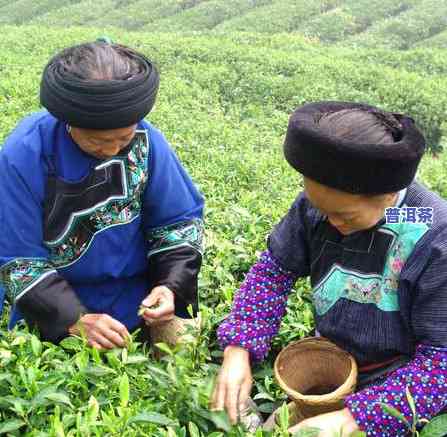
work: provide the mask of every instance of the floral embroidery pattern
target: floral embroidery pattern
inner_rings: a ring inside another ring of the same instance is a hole
[[[383,231],[394,236],[394,240],[388,254],[384,270],[382,275],[368,275],[345,269],[338,265],[334,265],[326,276],[314,287],[313,298],[317,314],[324,315],[342,297],[360,303],[373,304],[383,311],[395,311],[399,309],[397,293],[399,276],[408,258],[419,240],[429,228],[424,224],[400,223],[395,225],[387,224],[381,227]]]
[[[154,229],[147,233],[147,240],[150,246],[148,257],[163,251],[182,246],[187,245],[193,248],[202,254],[203,252],[203,237],[204,233],[202,220],[198,219],[193,219],[195,220],[181,222],[171,225]]]
[[[14,302],[24,292],[33,286],[44,277],[45,273],[50,274],[55,272],[54,268],[46,259],[32,258],[28,259],[22,258],[17,258],[2,266],[0,270],[0,284],[5,289],[7,297],[10,302]]]

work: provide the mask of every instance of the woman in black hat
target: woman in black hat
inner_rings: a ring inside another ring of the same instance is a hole
[[[0,153],[0,287],[13,307],[10,327],[23,317],[29,325],[37,328],[44,339],[57,342],[69,334],[78,334],[83,329],[91,345],[98,348],[122,347],[131,331],[141,326],[167,322],[176,316],[189,318],[188,306],[197,311],[197,276],[201,265],[203,198],[160,131],[143,119],[154,107],[159,85],[159,75],[153,63],[142,54],[124,46],[103,40],[67,48],[53,58],[44,69],[40,92],[41,103],[47,110],[25,117],[7,139]],[[137,313],[141,304],[148,307],[158,306],[143,312],[143,320]]]
[[[250,363],[263,360],[267,354],[271,340],[277,333],[285,310],[288,295],[298,277],[310,276],[317,332],[355,356],[360,369],[359,390],[345,399],[345,409],[305,420],[292,431],[308,426],[321,428],[321,436],[331,436],[342,429],[348,434],[359,429],[371,436],[391,437],[407,435],[406,425],[383,410],[379,403],[386,403],[401,412],[412,423],[412,411],[405,395],[406,385],[414,397],[419,416],[428,420],[447,406],[447,202],[415,181],[414,177],[425,148],[425,140],[411,118],[362,104],[334,102],[321,102],[302,106],[291,116],[284,146],[285,160],[304,177],[304,190],[297,198],[288,212],[269,236],[267,249],[249,272],[235,298],[232,312],[219,328],[218,337],[224,350],[224,362],[214,391],[213,408],[226,408],[235,422],[251,391]]]

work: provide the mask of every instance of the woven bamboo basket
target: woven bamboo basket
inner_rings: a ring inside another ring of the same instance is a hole
[[[299,421],[320,414],[337,410],[343,408],[343,401],[346,396],[354,392],[356,386],[358,370],[355,360],[351,355],[326,339],[321,337],[311,337],[292,343],[282,350],[275,360],[274,368],[275,378],[280,386],[295,404]]]

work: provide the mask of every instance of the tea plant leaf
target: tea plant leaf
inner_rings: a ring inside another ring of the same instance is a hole
[[[121,354],[121,360],[123,364],[127,364],[128,356],[128,350],[125,348],[123,348]]]
[[[127,406],[129,401],[130,393],[130,389],[128,376],[125,372],[120,379],[119,387],[120,399],[120,404],[123,408]]]
[[[274,398],[270,394],[265,392],[263,392],[256,394],[253,398],[253,400],[261,400],[259,399],[268,400],[274,402]]]
[[[171,428],[168,428],[166,433],[166,437],[178,437],[178,436],[175,431]]]
[[[301,429],[297,432],[293,434],[293,437],[318,437],[321,431],[321,429],[312,427],[307,427],[302,429]]]
[[[191,437],[201,437],[201,434],[199,429],[195,423],[191,422],[188,423],[188,428],[190,436]]]
[[[432,419],[422,430],[419,437],[445,437],[447,430],[447,414],[443,414]]]
[[[34,356],[38,357],[41,355],[42,351],[42,344],[38,338],[34,335],[33,335],[30,342],[31,344],[31,346]]]
[[[57,392],[55,393],[49,393],[45,395],[45,398],[56,403],[58,403],[74,408],[67,394],[61,392]]]
[[[59,343],[63,348],[67,350],[80,351],[82,348],[82,341],[78,338],[73,336],[69,336],[64,339]]]
[[[10,350],[4,349],[0,349],[0,359],[9,360],[12,356],[12,352]]]
[[[10,432],[19,430],[26,423],[22,420],[13,419],[2,423],[0,426],[0,434],[4,434]]]
[[[140,354],[134,354],[136,355],[132,355],[128,356],[127,360],[127,364],[140,364],[144,362],[148,362],[148,357]]]
[[[217,428],[222,430],[226,432],[228,432],[231,430],[232,426],[229,419],[228,414],[224,411],[211,411],[209,416],[210,418]]]
[[[271,402],[266,402],[264,403],[263,403],[258,406],[258,410],[262,413],[266,413],[268,414],[272,413],[275,409],[275,403]]]
[[[19,335],[12,341],[11,345],[13,346],[17,346],[25,344],[27,341],[27,336],[23,335]]]
[[[107,360],[109,365],[115,369],[119,369],[122,365],[121,361],[119,359],[114,351],[110,351],[105,354]]]
[[[85,374],[96,378],[99,377],[103,377],[107,375],[113,374],[117,374],[116,373],[113,369],[103,366],[87,366],[84,370]]]
[[[92,395],[89,399],[88,403],[87,416],[87,420],[90,422],[94,422],[97,418],[99,414],[99,404],[96,398]]]
[[[282,431],[287,432],[289,425],[289,411],[288,407],[286,403],[283,403],[279,410],[279,424]]]
[[[156,343],[155,346],[160,350],[171,356],[173,355],[173,351],[172,350],[167,344],[163,343]]]
[[[388,405],[384,403],[379,403],[379,404],[384,411],[385,412],[393,417],[395,417],[406,425],[408,429],[411,429],[411,425],[402,413],[393,407]]]
[[[32,409],[33,408],[48,404],[49,400],[47,396],[58,392],[58,385],[51,385],[40,390],[34,397],[31,402]]]
[[[142,412],[130,418],[128,422],[129,424],[138,423],[151,423],[163,426],[175,426],[176,422],[164,415],[156,412]]]
[[[148,365],[147,368],[153,373],[157,374],[166,378],[169,378],[169,375],[165,370],[152,365]]]

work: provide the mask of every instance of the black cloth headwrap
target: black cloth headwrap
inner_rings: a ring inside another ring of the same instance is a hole
[[[81,80],[74,75],[64,70],[57,61],[58,56],[54,57],[46,66],[42,78],[40,92],[40,102],[54,117],[75,127],[91,129],[112,129],[128,127],[137,123],[141,120],[150,112],[154,105],[159,87],[159,75],[154,65],[144,56],[140,54],[142,70],[127,80]]]
[[[420,161],[425,150],[425,138],[415,125],[414,120],[404,115],[398,114],[393,114],[403,128],[397,137],[395,132],[392,132],[396,142],[388,144],[360,144],[356,142],[344,141],[322,132],[319,128],[318,121],[325,114],[346,109],[363,109],[367,111],[380,111],[379,109],[365,104],[341,102],[318,102],[304,105],[296,110],[290,117],[284,144],[284,150],[285,158],[291,166],[303,175],[324,185],[346,192],[354,194],[382,194],[396,192],[410,185],[414,178]]]

